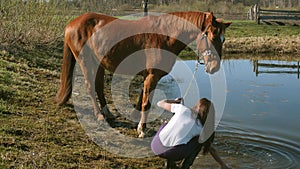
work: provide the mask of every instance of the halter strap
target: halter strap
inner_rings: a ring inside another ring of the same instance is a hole
[[[202,51],[198,50],[198,63],[203,65],[205,63],[200,63],[200,60],[205,56],[211,56],[212,52],[211,49],[209,49],[208,41],[207,36],[206,34],[208,29],[211,25],[209,25],[211,24],[207,25],[205,29],[202,33],[200,38],[199,41],[198,39],[199,43],[203,40],[205,40],[205,49]]]
[[[203,32],[205,35],[209,27],[211,27],[211,24],[210,24],[208,25],[207,25]]]

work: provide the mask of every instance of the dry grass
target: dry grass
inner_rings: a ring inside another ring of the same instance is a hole
[[[1,0],[0,25],[0,40],[1,46],[19,46],[23,48],[30,48],[41,45],[56,43],[60,40],[61,42],[63,35],[63,30],[66,23],[71,18],[67,10],[63,8],[64,4],[47,4],[44,0],[44,2],[27,1],[27,4],[22,1],[11,1]]]
[[[234,38],[228,39],[224,45],[224,50],[229,53],[264,53],[283,54],[287,54],[296,53],[300,52],[300,36],[291,36],[287,38],[279,37],[265,36],[267,37],[246,37]]]
[[[263,24],[259,25],[252,21],[237,20],[233,20],[231,25],[228,29],[226,33],[226,40],[224,46],[224,51],[228,53],[255,53],[278,54],[287,54],[298,53],[300,50],[300,31],[299,26],[287,25],[283,26],[275,25],[265,25]]]

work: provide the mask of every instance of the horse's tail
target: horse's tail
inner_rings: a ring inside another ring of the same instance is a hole
[[[61,74],[60,81],[60,87],[58,91],[56,96],[55,101],[57,104],[62,105],[66,103],[69,99],[71,95],[72,91],[72,80],[73,72],[76,61],[72,52],[69,46],[65,40],[64,44],[63,57]]]

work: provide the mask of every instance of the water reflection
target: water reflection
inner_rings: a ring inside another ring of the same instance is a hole
[[[300,168],[300,137],[299,133],[300,125],[299,121],[300,117],[299,91],[300,87],[299,72],[299,60],[292,60],[286,61],[283,59],[276,60],[267,58],[260,60],[251,58],[247,59],[228,59],[222,61],[222,67],[224,70],[226,78],[226,103],[221,122],[217,130],[216,145],[225,161],[233,168]],[[173,69],[172,79],[174,79],[172,83],[160,83],[162,88],[171,94],[166,96],[171,98],[176,90],[168,91],[168,86],[172,86],[174,82],[175,84],[184,89],[189,82],[189,78],[184,75],[177,73],[182,63],[189,65],[192,71],[195,65],[193,61],[178,61]],[[200,97],[212,98],[212,85],[209,77],[200,67],[196,75],[196,85],[199,89]],[[209,156],[199,156],[192,167],[197,168],[217,168],[218,166],[214,160]],[[198,100],[190,94],[189,99],[194,100]],[[168,76],[160,81],[163,82]],[[179,94],[175,92],[176,97]],[[180,81],[175,80],[180,78]]]
[[[253,60],[253,73],[254,71],[257,77],[260,74],[266,73],[273,74],[283,74],[281,73],[290,74],[297,74],[297,78],[299,79],[300,72],[300,68],[299,61],[298,62],[284,61],[278,62],[280,61],[273,61],[267,60],[269,61],[261,60]]]

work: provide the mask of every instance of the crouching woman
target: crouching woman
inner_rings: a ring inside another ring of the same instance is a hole
[[[160,157],[167,159],[167,169],[177,169],[175,168],[188,169],[193,163],[193,162],[200,151],[202,150],[203,154],[207,154],[209,152],[213,157],[220,165],[222,169],[226,169],[228,168],[219,156],[216,150],[212,145],[214,138],[214,134],[215,112],[213,104],[207,98],[202,98],[195,104],[193,108],[189,108],[179,103],[182,101],[180,99],[170,100],[163,100],[158,102],[157,105],[162,108],[173,113],[174,114],[168,123],[162,125],[154,137],[151,143],[151,147],[153,152]],[[180,167],[177,165],[176,161],[182,161]]]

